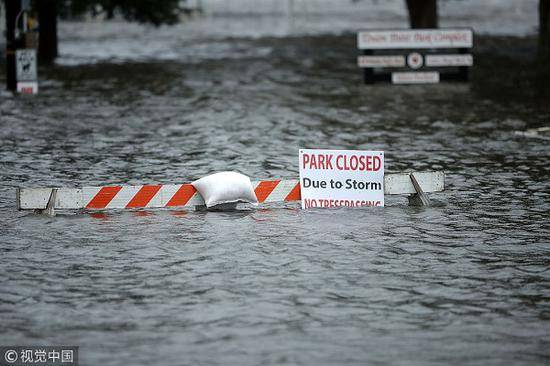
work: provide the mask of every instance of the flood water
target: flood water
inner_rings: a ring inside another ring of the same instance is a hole
[[[471,83],[399,87],[388,85],[365,86],[356,65],[355,34],[236,37],[168,38],[169,31],[121,25],[103,26],[69,23],[60,25],[63,32],[59,64],[40,71],[40,95],[33,97],[14,97],[4,92],[0,100],[0,345],[79,345],[82,365],[213,365],[464,364],[491,365],[548,364],[550,357],[550,151],[549,141],[516,137],[513,131],[550,125],[550,95],[544,67],[535,67],[536,39],[491,35],[477,37]],[[180,183],[222,170],[236,170],[255,178],[297,178],[298,148],[368,149],[385,151],[387,172],[414,170],[445,170],[446,191],[432,195],[433,208],[409,208],[406,196],[386,197],[386,208],[315,210],[301,211],[298,203],[245,208],[235,212],[196,212],[189,210],[124,211],[83,214],[65,213],[52,218],[15,210],[15,187],[70,186],[118,184]],[[176,49],[168,58],[154,50]],[[120,47],[122,58],[113,56]]]

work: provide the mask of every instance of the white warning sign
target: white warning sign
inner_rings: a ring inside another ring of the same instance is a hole
[[[374,206],[384,206],[384,152],[377,151],[332,150],[303,149],[299,150],[299,165],[302,209],[317,208],[351,207]]]
[[[36,54],[36,49],[17,49],[16,52],[16,75],[17,81],[37,81]]]
[[[17,90],[18,93],[23,94],[37,94],[38,92],[38,83],[35,81],[18,81],[16,86]]]

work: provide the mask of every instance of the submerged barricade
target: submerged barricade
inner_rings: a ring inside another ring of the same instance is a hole
[[[203,208],[206,202],[191,183],[182,184],[162,184],[129,186],[123,185],[114,185],[99,187],[66,188],[62,187],[40,188],[17,188],[16,194],[17,208],[21,210],[29,210],[53,216],[59,210],[100,211],[104,210],[174,208]],[[385,195],[409,195],[409,204],[414,205],[426,205],[430,203],[426,193],[439,192],[444,190],[445,173],[441,172],[424,172],[391,173],[385,175],[383,189]],[[263,204],[278,202],[295,202],[301,200],[301,188],[299,179],[269,179],[251,181],[258,203]],[[362,206],[369,206],[369,202],[355,202],[351,200],[345,204],[340,205],[337,199],[330,202],[321,202],[319,207]]]
[[[237,172],[221,172],[209,175],[190,183],[141,185],[132,186],[118,185],[98,187],[66,188],[17,188],[17,209],[22,210],[34,210],[54,217],[56,210],[86,210],[141,209],[194,207],[198,209],[234,209],[238,203],[247,203],[255,205],[276,202],[301,201],[302,209],[321,208],[377,206],[384,207],[384,196],[409,194],[409,205],[424,206],[430,205],[430,200],[426,193],[444,191],[445,182],[444,172],[413,172],[384,174],[384,151],[374,151],[313,149],[300,149],[298,154],[299,162],[299,179],[272,179],[252,181],[249,177]]]

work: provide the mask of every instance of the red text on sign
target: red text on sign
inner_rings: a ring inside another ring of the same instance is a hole
[[[334,199],[304,199],[304,209],[313,208],[327,208],[350,207],[378,206],[381,206],[381,202],[379,201],[354,200]]]
[[[375,155],[348,155],[340,154],[335,156],[332,154],[309,154],[303,153],[301,164],[304,169],[317,170],[333,170],[335,169],[343,171],[379,171],[382,166],[382,161],[380,157]]]

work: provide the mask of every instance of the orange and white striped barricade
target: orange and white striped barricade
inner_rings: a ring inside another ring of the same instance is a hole
[[[176,208],[203,206],[205,202],[193,186],[189,183],[173,184],[138,185],[134,186],[116,185],[97,187],[67,188],[17,188],[16,197],[18,210],[37,210],[52,214],[57,210],[100,210],[123,209]],[[402,173],[386,174],[384,180],[384,193],[391,195],[405,194],[416,195],[431,192],[444,191],[444,172],[415,172],[413,173]],[[286,179],[278,180],[270,179],[252,182],[259,203],[299,201],[301,197],[299,179]]]

